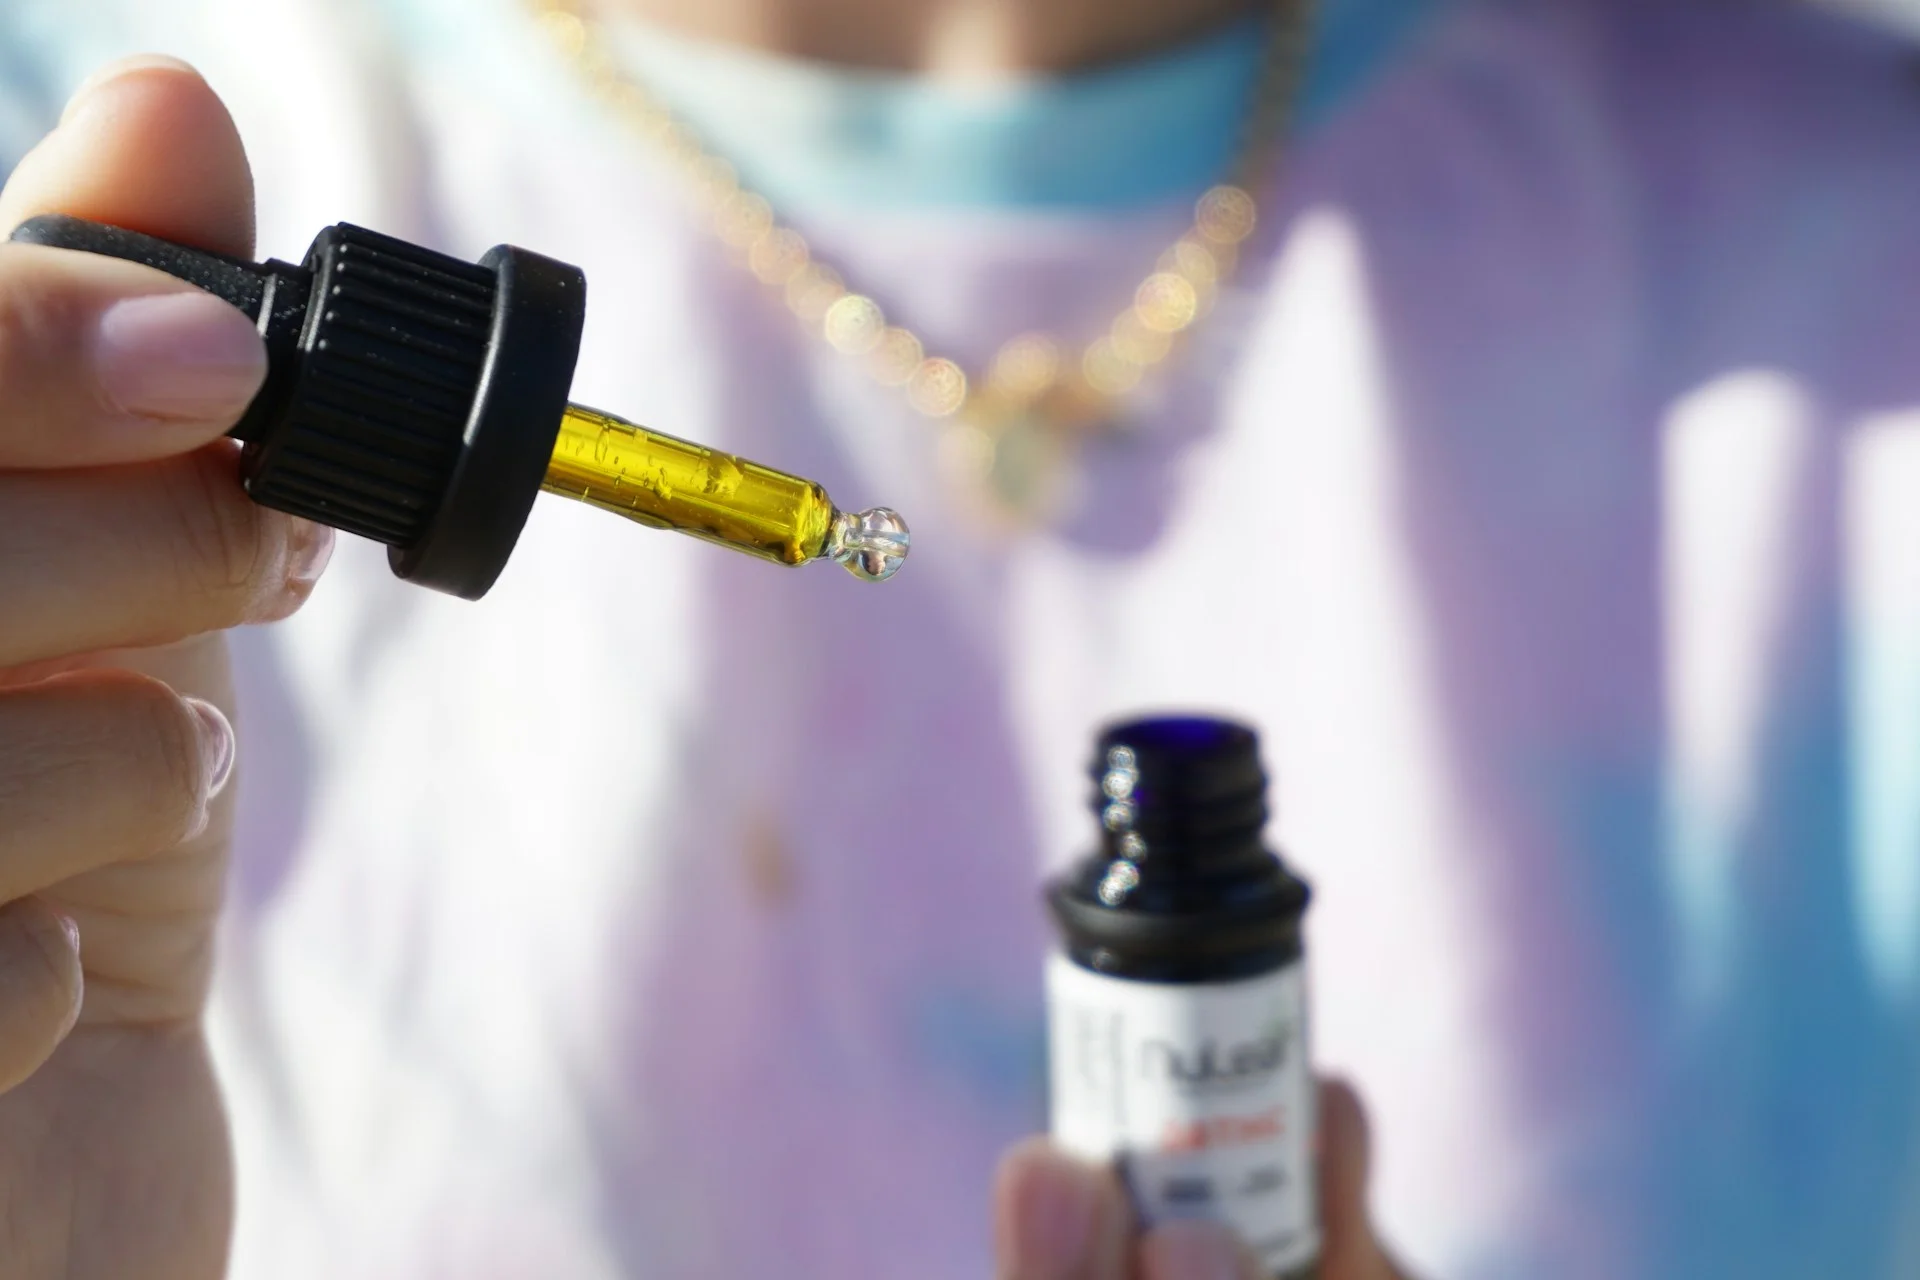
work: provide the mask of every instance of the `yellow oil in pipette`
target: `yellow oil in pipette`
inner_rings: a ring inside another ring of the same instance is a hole
[[[909,552],[909,533],[898,515],[884,507],[857,513],[838,512],[822,485],[720,451],[668,436],[595,409],[568,405],[543,485],[544,489],[622,515],[650,527],[678,531],[782,564],[796,565],[823,558],[836,560],[865,581],[889,578]]]

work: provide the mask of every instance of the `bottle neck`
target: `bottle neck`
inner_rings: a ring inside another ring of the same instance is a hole
[[[1099,848],[1050,887],[1048,898],[1071,960],[1097,972],[1149,981],[1190,983],[1232,981],[1284,967],[1302,956],[1300,928],[1310,891],[1265,844],[1266,784],[1253,731],[1221,720],[1184,718],[1147,720],[1115,726],[1102,736],[1092,769],[1093,807],[1103,827]]]
[[[1105,974],[1144,981],[1186,984],[1236,981],[1267,973],[1299,961],[1304,954],[1301,925],[1311,891],[1270,852],[1261,850],[1261,860],[1232,876],[1197,878],[1161,876],[1154,890],[1121,907],[1111,906],[1100,897],[1112,864],[1096,854],[1048,887],[1048,904],[1060,930],[1066,955],[1082,967]]]

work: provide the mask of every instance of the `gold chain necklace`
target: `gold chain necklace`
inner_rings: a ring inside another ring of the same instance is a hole
[[[1121,404],[1208,311],[1232,273],[1257,217],[1257,201],[1289,122],[1311,39],[1313,0],[1277,0],[1269,40],[1232,173],[1199,199],[1191,226],[1165,251],[1107,330],[1074,355],[1052,334],[1026,333],[1005,341],[980,378],[971,378],[954,360],[929,352],[918,334],[888,320],[880,304],[818,259],[802,234],[779,219],[767,199],[742,184],[732,164],[707,150],[699,138],[608,53],[606,34],[578,0],[525,0],[552,41],[591,93],[684,172],[705,222],[740,263],[780,296],[803,325],[846,356],[859,359],[874,383],[902,388],[915,411],[948,425],[941,454],[994,515],[1020,525],[1044,516],[1058,498],[1068,462],[1080,441],[1118,426]]]

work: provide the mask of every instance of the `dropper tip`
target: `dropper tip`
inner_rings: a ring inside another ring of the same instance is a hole
[[[878,582],[891,578],[910,552],[910,533],[904,520],[893,510],[882,507],[855,513],[835,512],[826,544],[822,554],[840,564],[862,581]]]

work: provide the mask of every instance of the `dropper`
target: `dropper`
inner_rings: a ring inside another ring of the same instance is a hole
[[[851,514],[837,510],[822,485],[713,449],[666,435],[600,411],[569,403],[542,486],[545,491],[573,498],[652,527],[677,531],[782,564],[795,565],[818,559],[832,559],[863,580],[878,581],[891,577],[909,552],[909,532],[898,514],[884,507]]]
[[[255,501],[387,544],[396,575],[470,600],[483,596],[504,567],[538,493],[544,490],[784,565],[831,559],[868,582],[892,577],[910,549],[907,525],[887,507],[842,513],[820,484],[661,433],[568,400],[585,316],[585,278],[580,269],[510,245],[495,246],[475,264],[344,223],[322,230],[299,267],[273,259],[260,265],[61,214],[22,223],[13,240],[116,257],[155,267],[221,297],[256,320],[269,352],[265,384],[231,435],[243,441],[241,480]]]

